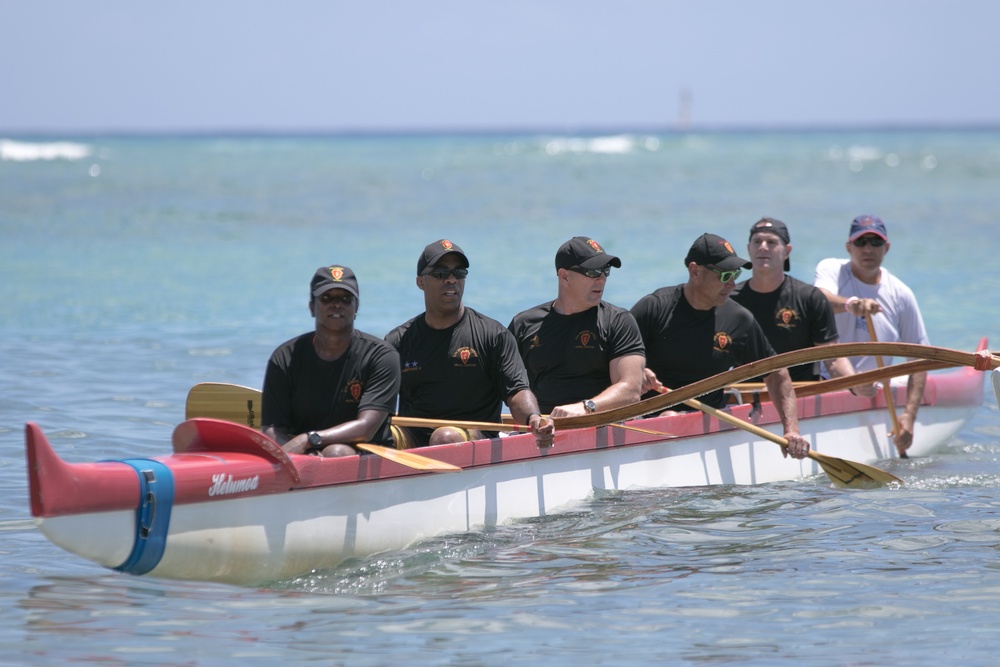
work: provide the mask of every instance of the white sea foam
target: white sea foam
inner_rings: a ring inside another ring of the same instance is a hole
[[[652,143],[648,140],[639,141],[636,137],[628,135],[609,136],[588,138],[554,138],[545,142],[545,151],[552,156],[562,153],[573,153],[577,154],[588,153],[613,154],[624,154],[633,152],[639,146],[648,150],[659,150],[659,141],[654,139]]]
[[[89,145],[71,142],[48,142],[42,143],[22,142],[5,139],[0,139],[0,160],[13,161],[29,161],[62,159],[71,160],[77,160],[85,158],[91,155],[93,151]]]

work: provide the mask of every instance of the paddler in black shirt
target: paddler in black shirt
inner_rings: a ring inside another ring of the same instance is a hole
[[[714,234],[703,234],[692,245],[684,261],[690,279],[682,285],[661,288],[639,300],[631,310],[638,324],[646,349],[646,366],[643,387],[651,397],[659,387],[677,388],[775,354],[763,331],[750,312],[729,298],[743,269],[751,269],[752,263],[738,256],[726,240]],[[778,369],[763,378],[782,423],[788,444],[787,453],[796,458],[803,458],[808,453],[809,443],[799,435],[794,389],[787,369]],[[698,399],[710,407],[725,408],[725,395],[721,389]],[[682,405],[673,409],[682,410],[689,409]]]
[[[402,416],[461,421],[500,422],[502,404],[506,402],[516,423],[529,425],[540,447],[551,446],[554,433],[554,421],[542,416],[512,334],[498,322],[464,305],[462,301],[470,261],[460,247],[445,238],[427,245],[418,259],[416,285],[424,294],[425,311],[389,332],[385,339],[399,352],[402,375],[398,414]],[[435,429],[400,429],[409,446],[422,446],[490,437],[495,434],[445,426]]]
[[[557,298],[515,315],[508,328],[516,338],[531,384],[542,410],[554,417],[572,417],[633,404],[640,398],[645,360],[643,342],[634,318],[628,311],[603,300],[603,293],[612,268],[621,268],[621,259],[608,253],[592,238],[577,236],[562,244],[556,254]]]
[[[348,267],[336,264],[317,269],[310,283],[309,309],[315,321],[315,329],[283,343],[272,354],[267,365],[262,392],[262,431],[281,445],[288,453],[317,453],[327,457],[357,455],[353,443],[368,443],[393,446],[389,417],[395,408],[400,379],[398,353],[385,341],[356,329],[355,324],[359,306],[359,286],[354,272]]]
[[[750,279],[737,285],[730,298],[746,308],[754,315],[775,351],[779,354],[817,346],[831,345],[838,342],[838,332],[832,307],[821,290],[786,273],[790,268],[789,256],[792,250],[788,228],[782,221],[765,216],[751,226],[747,250],[752,262],[753,273]],[[834,378],[853,375],[855,371],[848,357],[839,357],[824,361],[828,377]],[[790,367],[788,371],[793,381],[816,381],[820,379],[819,362]],[[869,383],[850,389],[857,395],[870,398],[876,395],[875,386]]]

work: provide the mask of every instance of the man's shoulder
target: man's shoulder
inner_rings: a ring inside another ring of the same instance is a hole
[[[363,345],[368,348],[381,348],[394,352],[395,348],[386,340],[369,333],[355,329],[354,332],[354,339]]]
[[[406,334],[424,321],[424,314],[423,313],[413,317],[389,331],[384,338],[390,345],[397,346]]]
[[[731,318],[753,321],[756,322],[756,318],[750,310],[743,305],[729,297],[722,305],[715,308],[715,312],[720,316]]]
[[[514,316],[511,323],[512,326],[518,323],[536,321],[541,319],[548,315],[552,310],[552,301],[545,302],[521,311]]]
[[[626,309],[610,302],[602,300],[599,304],[599,308],[604,310],[609,313],[616,314],[628,313],[629,311]]]
[[[782,286],[783,290],[794,293],[812,297],[818,296],[823,296],[822,292],[814,285],[801,280],[790,275],[786,274],[785,280]]]
[[[831,257],[820,260],[817,264],[816,269],[817,272],[821,270],[825,271],[834,272],[842,270],[850,264],[850,259],[844,258]]]
[[[499,321],[480,312],[465,305],[463,321],[468,324],[478,326],[488,330],[497,329],[507,330]]]
[[[683,284],[674,285],[661,287],[646,295],[640,298],[636,305],[643,303],[650,304],[660,302],[667,302],[677,300],[683,289]]]

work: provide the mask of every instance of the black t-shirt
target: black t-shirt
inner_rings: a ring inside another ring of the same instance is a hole
[[[500,422],[501,404],[518,392],[529,388],[527,376],[513,337],[500,323],[466,306],[462,320],[443,331],[427,326],[423,313],[388,333],[386,339],[399,353],[402,370],[399,409],[400,416],[477,421]]]
[[[630,355],[644,355],[644,346],[635,320],[627,310],[601,300],[599,305],[579,313],[563,315],[555,311],[550,301],[520,313],[512,319],[509,328],[517,341],[520,354],[525,363],[531,387],[537,398],[543,413],[549,413],[555,406],[571,404],[590,398],[605,390],[611,384],[609,365],[614,358]]]
[[[753,290],[747,280],[739,284],[730,296],[735,301],[751,311],[764,331],[770,343],[778,354],[837,341],[838,335],[833,311],[826,297],[818,288],[786,275],[780,287],[772,292],[760,293]],[[793,381],[819,380],[818,362],[788,368]]]
[[[284,427],[292,435],[329,428],[356,419],[359,412],[366,409],[386,411],[390,415],[394,412],[400,384],[400,369],[398,353],[383,340],[355,329],[348,351],[335,361],[325,361],[317,355],[312,342],[315,334],[311,332],[285,342],[273,352],[267,365],[262,392],[261,423],[266,426]],[[393,445],[388,417],[371,440],[374,444]]]
[[[637,322],[646,348],[646,364],[665,387],[675,389],[739,366],[771,356],[775,354],[763,331],[749,311],[728,298],[722,306],[703,311],[694,309],[683,296],[683,285],[661,288],[639,300],[631,311]],[[725,405],[725,393],[720,389],[698,399],[705,404],[719,408]],[[684,410],[683,405],[671,409]]]

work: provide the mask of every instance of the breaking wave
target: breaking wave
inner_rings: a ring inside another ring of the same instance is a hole
[[[42,143],[13,141],[6,139],[0,139],[0,160],[9,161],[28,161],[64,159],[69,160],[79,160],[90,156],[94,151],[89,145],[71,142],[46,142]]]

